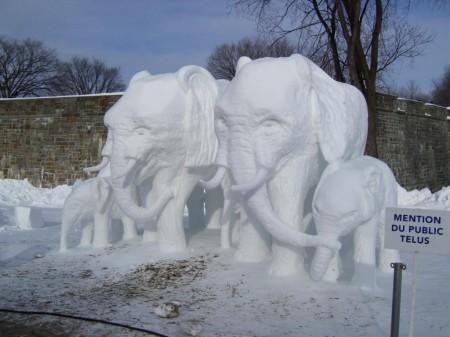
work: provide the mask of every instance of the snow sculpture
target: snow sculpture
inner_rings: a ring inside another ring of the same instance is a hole
[[[105,247],[109,245],[109,229],[111,224],[111,220],[116,219],[121,220],[123,225],[123,239],[130,240],[137,237],[137,231],[135,223],[132,219],[127,216],[118,208],[113,196],[113,191],[109,181],[109,176],[103,176],[101,171],[99,176],[79,183],[74,186],[72,191],[65,201],[62,214],[62,220],[60,250],[65,252],[68,248],[68,236],[70,228],[76,224],[82,224],[82,234],[80,244],[81,247],[87,247],[92,245],[95,248]],[[135,188],[130,188],[129,192],[135,201],[137,198],[137,193]]]
[[[76,224],[82,223],[82,233],[80,247],[86,247],[91,245],[96,248],[108,246],[111,220],[116,219],[121,221],[123,225],[123,239],[128,240],[134,239],[137,235],[136,222],[127,216],[118,208],[114,198],[110,180],[110,159],[112,151],[112,134],[108,131],[107,138],[101,152],[102,160],[98,165],[83,169],[87,173],[91,173],[98,172],[97,177],[81,182],[74,186],[72,192],[66,199],[63,207],[60,250],[65,251],[68,247],[68,236],[70,228]],[[136,186],[131,183],[127,191],[134,200],[138,199]]]
[[[384,231],[385,207],[397,207],[397,183],[391,169],[383,162],[370,156],[363,156],[344,162],[337,162],[329,165],[323,173],[314,195],[313,202],[313,217],[318,234],[335,240],[354,231],[354,261],[355,267],[353,281],[360,286],[373,288],[375,279],[374,269],[376,261],[375,251],[377,240],[379,244],[379,268],[385,272],[390,271],[389,262],[399,261],[399,256],[397,251],[384,248]],[[310,275],[313,280],[320,280],[324,275],[332,259],[334,252],[325,247],[318,247],[311,265]],[[340,275],[336,274],[335,279]]]
[[[244,227],[253,229],[241,232],[237,257],[247,257],[250,247],[259,247],[252,250],[261,256],[269,249],[268,245],[272,243],[272,261],[271,272],[278,275],[292,274],[303,262],[303,252],[299,247],[320,245],[338,249],[339,243],[326,236],[309,236],[304,234],[302,221],[307,193],[318,181],[323,164],[323,158],[328,162],[351,159],[363,154],[367,131],[367,107],[362,94],[354,87],[334,81],[311,61],[299,55],[284,58],[265,58],[253,61],[243,56],[238,63],[236,76],[229,84],[216,104],[215,128],[220,143],[216,163],[219,173],[229,166],[236,185],[231,189],[242,194],[242,205],[249,221]]]
[[[185,66],[175,73],[152,75],[146,71],[136,74],[132,79],[125,93],[105,115],[105,124],[110,131],[112,139],[111,178],[115,197],[121,209],[129,216],[139,222],[156,224],[157,236],[152,232],[144,232],[144,237],[156,238],[161,249],[166,252],[185,250],[186,242],[182,221],[184,208],[189,196],[200,179],[207,179],[214,171],[212,164],[216,156],[217,142],[214,130],[214,107],[218,93],[218,85],[209,72],[199,66]],[[152,182],[146,205],[151,205],[147,207],[138,206],[127,191],[127,186],[131,183],[138,185],[147,180]]]

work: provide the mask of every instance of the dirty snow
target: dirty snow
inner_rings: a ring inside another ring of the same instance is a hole
[[[75,248],[64,254],[58,252],[60,209],[50,209],[43,215],[46,226],[21,232],[9,224],[0,234],[0,307],[30,310],[42,310],[105,319],[153,330],[168,336],[279,337],[299,336],[326,337],[389,336],[390,324],[392,276],[377,275],[379,289],[369,294],[349,285],[348,280],[342,280],[339,284],[314,283],[306,276],[299,275],[283,278],[270,277],[267,272],[270,263],[247,264],[234,262],[232,250],[221,250],[218,230],[196,230],[187,228],[190,248],[185,254],[162,255],[154,245],[140,242],[117,242],[107,249],[87,249]],[[416,336],[438,337],[450,336],[450,256],[418,255]],[[32,336],[145,336],[141,333],[103,325],[48,317],[31,317],[0,313],[0,336]],[[450,186],[434,194],[427,190],[399,192],[400,205],[450,210]],[[407,336],[410,310],[412,254],[402,253],[402,258],[409,268],[403,275],[402,307],[400,335]],[[161,318],[154,311],[161,303],[180,302],[179,316],[173,319]],[[23,200],[21,188],[18,183],[14,192],[16,200]],[[73,244],[78,241],[80,233],[78,228],[70,238]]]

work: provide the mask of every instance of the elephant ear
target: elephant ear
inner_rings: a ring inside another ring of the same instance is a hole
[[[217,140],[214,131],[214,108],[218,93],[218,88],[215,80],[209,72],[203,68],[198,66],[185,66],[178,71],[176,75],[179,83],[188,96],[188,101],[186,113],[186,137],[187,151],[185,163],[185,167],[198,167],[211,165],[214,161],[217,149]]]
[[[252,59],[247,56],[241,56],[238,61],[236,67],[236,74],[241,71],[241,70],[243,67],[244,66],[252,61]]]
[[[348,160],[363,155],[367,137],[368,117],[366,102],[362,94],[353,86],[335,81],[316,65],[311,61],[299,55],[294,55],[297,65],[300,78],[307,77],[311,83],[309,90],[308,97],[304,98],[310,100],[310,106],[318,137],[321,150],[327,162],[332,162],[336,160]]]
[[[365,199],[366,204],[365,211],[367,218],[372,216],[373,212],[384,207],[385,190],[383,182],[383,175],[379,168],[372,165],[365,167],[362,173],[363,177],[362,176],[363,181],[362,186],[367,196]]]
[[[133,76],[130,81],[129,84],[130,85],[137,82],[137,81],[147,77],[150,77],[151,75],[149,71],[145,70],[139,72],[134,75]]]
[[[364,169],[364,177],[365,179],[364,184],[364,188],[371,194],[375,197],[381,192],[380,190],[382,187],[381,180],[382,178],[381,173],[376,167],[370,166]]]

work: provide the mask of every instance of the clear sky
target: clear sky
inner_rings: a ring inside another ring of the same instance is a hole
[[[73,56],[84,56],[100,58],[110,65],[120,66],[124,80],[128,81],[135,72],[146,69],[153,73],[176,71],[180,67],[187,64],[205,65],[208,57],[217,45],[226,42],[234,42],[244,37],[253,37],[257,35],[255,23],[230,11],[230,0],[0,0],[0,35],[21,39],[29,37],[41,40],[49,47],[56,49],[60,58],[67,59]],[[400,86],[413,79],[426,92],[432,87],[432,80],[440,77],[446,65],[450,65],[450,5],[430,8],[427,1],[422,1],[409,12],[409,20],[427,28],[435,37],[433,42],[427,46],[423,55],[416,58],[413,62],[407,61],[396,66],[389,77]]]

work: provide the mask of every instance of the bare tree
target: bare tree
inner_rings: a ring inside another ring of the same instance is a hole
[[[427,102],[431,99],[419,86],[416,81],[410,80],[405,85],[398,87],[391,85],[387,86],[383,86],[380,91],[388,94],[404,98],[422,101]]]
[[[97,59],[91,59],[78,57],[74,57],[68,62],[59,62],[57,66],[57,74],[52,84],[52,88],[53,94],[67,95],[72,94],[89,94],[122,91],[125,87],[120,76],[120,71],[118,67],[109,67],[103,62]]]
[[[242,56],[247,56],[253,59],[256,59],[264,57],[276,57],[289,56],[296,52],[296,48],[285,39],[280,39],[275,43],[269,43],[261,39],[253,39],[245,38],[236,43],[226,43],[216,47],[213,53],[209,57],[207,63],[207,69],[217,78],[226,79],[231,80],[235,75],[235,71],[238,60]]]
[[[434,82],[434,88],[432,91],[432,99],[433,103],[449,107],[450,105],[450,66],[447,66],[444,75],[439,80]]]
[[[366,98],[369,111],[369,131],[366,152],[373,156],[378,157],[376,141],[376,85],[380,75],[399,59],[415,57],[421,53],[421,47],[431,41],[431,36],[424,30],[409,24],[402,18],[402,9],[399,1],[381,0],[234,0],[235,7],[240,11],[250,15],[256,19],[260,31],[276,39],[296,35],[299,45],[306,45],[322,59],[324,63],[330,65],[335,79],[342,82],[348,82],[359,88]]]
[[[0,37],[0,97],[13,97],[36,96],[50,93],[50,84],[55,74],[57,58],[54,50],[47,48],[40,41],[29,39],[21,41],[4,37]]]

